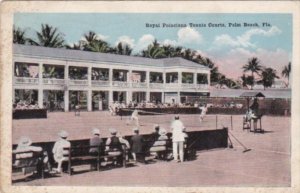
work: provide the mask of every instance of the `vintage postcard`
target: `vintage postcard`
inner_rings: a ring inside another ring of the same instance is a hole
[[[84,191],[93,192],[155,192],[159,191],[174,192],[235,192],[239,191],[286,192],[299,192],[299,84],[299,2],[221,2],[117,2],[42,2],[18,1],[2,3],[1,9],[1,191],[6,192],[80,192]]]

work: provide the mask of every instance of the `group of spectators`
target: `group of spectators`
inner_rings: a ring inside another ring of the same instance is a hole
[[[13,104],[13,109],[15,110],[32,109],[39,109],[39,108],[38,104],[34,101],[28,102],[30,101],[21,100],[19,101],[18,102]]]
[[[89,141],[90,148],[89,150],[89,154],[94,155],[98,155],[102,149],[96,147],[104,147],[105,154],[117,156],[122,154],[124,152],[125,148],[131,152],[132,161],[135,163],[137,162],[137,156],[145,154],[145,148],[146,144],[149,148],[148,151],[158,158],[162,158],[163,154],[160,152],[166,150],[169,139],[166,129],[163,128],[158,125],[154,125],[155,132],[151,133],[150,138],[145,139],[140,133],[140,129],[137,127],[133,128],[133,135],[128,141],[114,128],[110,128],[109,131],[111,135],[105,142],[100,136],[100,130],[96,128],[92,128],[92,136]],[[184,162],[184,146],[187,136],[183,123],[179,120],[179,116],[175,116],[175,118],[170,126],[172,133],[173,154],[170,154],[169,157],[173,157],[175,161],[180,162]],[[59,139],[55,143],[52,150],[54,160],[57,164],[57,168],[53,168],[52,171],[58,173],[62,173],[62,163],[68,161],[68,156],[69,152],[65,148],[71,148],[71,143],[68,139],[69,133],[63,130],[58,133]],[[17,147],[13,152],[24,152],[28,151],[37,152],[42,152],[42,147],[32,146],[32,141],[27,137],[21,137]],[[28,157],[33,156],[32,154],[24,153],[25,154],[18,154],[24,158]],[[43,161],[42,159],[43,164],[48,164],[48,154]],[[18,165],[25,163],[19,163],[20,159],[13,164]],[[104,161],[104,164],[108,162],[107,157]],[[129,161],[129,158],[127,154],[126,160]],[[30,164],[29,162],[24,164]],[[26,168],[26,169],[28,173],[28,169]],[[116,160],[116,164],[118,164]]]

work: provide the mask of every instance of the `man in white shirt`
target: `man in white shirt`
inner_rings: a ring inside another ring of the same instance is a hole
[[[206,104],[202,106],[199,108],[201,110],[200,117],[200,122],[202,122],[207,112],[207,108]]]
[[[175,116],[175,120],[173,121],[171,125],[172,133],[173,151],[173,156],[175,161],[180,162],[183,162],[184,160],[184,148],[185,134],[183,131],[185,127],[184,127],[183,123],[179,120],[179,116]],[[180,161],[178,159],[178,152],[179,154]]]
[[[70,148],[71,144],[67,139],[68,135],[69,134],[65,131],[63,130],[59,132],[60,139],[57,141],[55,143],[52,151],[53,153],[54,160],[58,163],[57,172],[60,173],[61,171],[62,164],[63,162],[68,160],[68,157],[67,157],[69,153],[67,150],[62,150],[65,148]]]

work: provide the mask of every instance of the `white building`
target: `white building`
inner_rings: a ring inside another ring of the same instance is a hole
[[[97,109],[105,109],[112,101],[121,101],[125,103],[132,101],[140,102],[143,101],[153,101],[167,103],[174,103],[183,102],[189,96],[209,96],[210,74],[210,69],[202,65],[180,58],[153,59],[133,56],[129,56],[63,49],[21,45],[13,45],[13,91],[14,101],[17,102],[29,96],[33,102],[38,103],[40,109],[51,101],[55,104],[59,102],[63,109],[66,111],[72,110],[77,103],[89,111]]]

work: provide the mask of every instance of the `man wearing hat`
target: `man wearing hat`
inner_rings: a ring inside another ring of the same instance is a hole
[[[184,127],[183,123],[179,120],[179,116],[175,116],[175,120],[173,121],[171,125],[172,133],[173,152],[173,156],[175,161],[179,162],[178,158],[178,154],[179,152],[180,161],[183,162],[184,158],[184,147],[185,135],[183,131],[185,127]]]
[[[133,158],[135,162],[137,161],[136,156],[138,154],[143,153],[144,140],[142,136],[140,135],[139,134],[139,130],[138,128],[134,128],[133,130],[134,134],[131,138],[131,142],[132,146],[131,150]]]
[[[38,170],[37,166],[39,166],[39,162],[42,160],[33,159],[33,153],[31,152],[42,153],[42,147],[32,146],[32,142],[30,138],[25,136],[24,136],[20,138],[17,148],[12,152],[14,153],[18,153],[16,156],[16,158],[24,158],[21,160],[16,160],[16,163],[15,161],[14,165],[19,166],[33,166],[31,167],[27,167],[22,169],[24,175],[28,174],[28,173],[36,171],[40,172],[42,172]],[[31,151],[29,154],[28,151]],[[25,153],[20,153],[23,152]]]
[[[100,130],[96,128],[93,128],[92,131],[93,136],[90,140],[90,146],[95,146],[91,148],[90,147],[89,153],[94,154],[98,154],[98,148],[96,147],[100,146],[103,142],[103,141],[100,137]]]
[[[106,140],[106,149],[108,152],[108,154],[113,155],[121,155],[122,147],[122,145],[120,141],[119,137],[115,136],[117,135],[117,130],[114,128],[110,128],[109,130],[111,134],[111,137]]]
[[[60,138],[56,141],[52,150],[54,159],[58,164],[57,171],[59,173],[61,172],[62,164],[63,162],[68,160],[68,157],[69,151],[65,150],[62,149],[66,148],[70,148],[71,147],[71,143],[67,140],[68,134],[66,131],[63,130],[58,133],[58,134]]]
[[[89,153],[94,156],[96,156],[100,153],[102,149],[103,140],[100,137],[100,130],[97,128],[93,128],[92,131],[93,136],[90,140],[90,146],[93,146],[89,149]],[[96,168],[97,164],[96,162],[91,165],[91,170],[97,169]],[[100,152],[99,151],[100,149]]]

